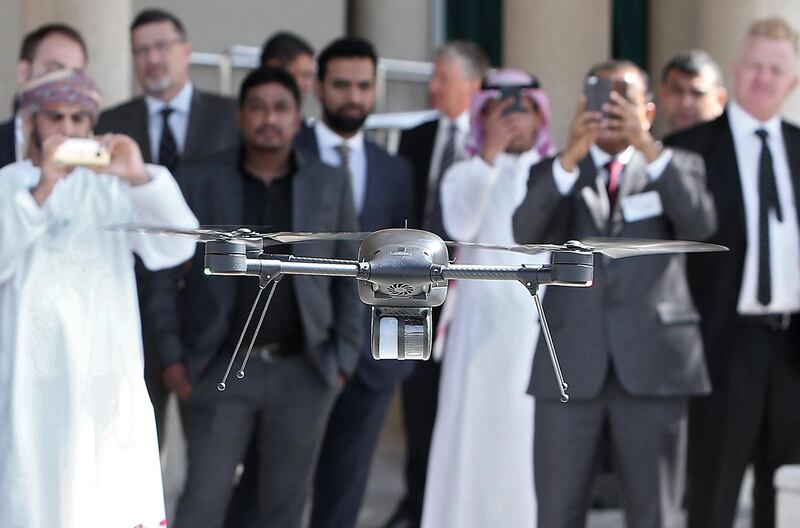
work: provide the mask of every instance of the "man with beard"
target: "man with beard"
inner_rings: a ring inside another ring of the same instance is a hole
[[[326,163],[343,168],[350,176],[352,195],[361,229],[365,231],[402,226],[413,219],[411,170],[407,162],[390,154],[364,137],[362,126],[374,106],[376,92],[375,83],[377,57],[371,43],[359,38],[349,37],[334,41],[319,54],[315,92],[321,104],[323,115],[313,128],[298,137],[297,144],[315,154]],[[315,478],[311,527],[318,528],[328,526],[355,526],[366,485],[369,468],[385,413],[398,383],[408,375],[414,366],[414,362],[380,361],[373,359],[368,340],[365,341],[355,374],[348,382],[336,402],[328,426]],[[364,330],[370,328],[369,311],[362,312]]]
[[[96,128],[97,133],[113,132],[127,134],[139,144],[144,160],[166,166],[174,175],[181,159],[192,159],[218,152],[234,145],[238,140],[238,129],[235,117],[235,103],[232,99],[196,90],[189,77],[189,58],[192,50],[184,27],[179,19],[169,12],[149,8],[139,13],[131,25],[131,40],[135,71],[139,84],[146,94],[102,113]],[[163,371],[157,357],[157,346],[151,335],[154,331],[151,319],[157,319],[157,314],[150,314],[151,306],[155,306],[152,296],[159,294],[150,287],[152,277],[137,261],[137,280],[144,321],[143,327],[147,386],[155,409],[160,441],[163,441],[163,425],[168,394],[171,390],[184,402],[188,395],[188,378],[179,364]]]
[[[17,82],[20,86],[34,78],[49,72],[64,68],[83,70],[88,62],[86,47],[81,35],[72,27],[62,24],[46,24],[27,34],[22,41],[16,70]],[[0,124],[0,167],[21,160],[25,157],[23,152],[24,142],[23,117],[16,112],[16,99],[11,120]]]
[[[176,365],[187,371],[191,427],[188,436],[188,475],[176,516],[175,527],[222,527],[231,494],[237,465],[244,460],[251,438],[257,438],[258,464],[248,469],[257,473],[258,513],[257,527],[299,527],[328,415],[345,378],[351,375],[359,357],[362,306],[358,298],[355,281],[307,276],[287,276],[276,287],[269,312],[256,338],[245,377],[231,381],[222,395],[217,389],[258,292],[258,282],[244,278],[206,277],[203,273],[204,248],[199,248],[192,266],[166,287],[174,311],[165,314],[165,332],[160,334],[167,368]],[[280,68],[262,68],[247,75],[239,92],[239,116],[243,145],[184,166],[183,192],[202,224],[269,225],[276,231],[355,231],[358,227],[345,174],[293,149],[293,139],[300,124],[299,91],[291,75]],[[327,258],[356,258],[355,242],[319,242],[269,248],[278,254],[290,253]]]

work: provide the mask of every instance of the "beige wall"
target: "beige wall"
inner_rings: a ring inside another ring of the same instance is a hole
[[[560,148],[566,144],[569,126],[582,90],[582,79],[587,69],[593,64],[610,57],[610,0],[505,0],[504,9],[503,45],[506,65],[526,70],[538,76],[551,101],[553,120],[551,128],[553,139]]]

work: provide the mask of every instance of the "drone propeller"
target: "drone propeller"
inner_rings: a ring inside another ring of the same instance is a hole
[[[588,251],[605,255],[612,258],[673,253],[694,253],[724,251],[729,250],[724,246],[700,242],[673,240],[594,238],[588,238],[580,241],[570,241],[563,245],[549,244],[535,244],[501,245],[448,241],[447,244],[456,247],[467,247],[479,249],[500,250],[528,254],[536,254],[548,251],[579,250]]]
[[[216,225],[205,225],[195,229],[188,229],[131,225],[114,225],[109,229],[120,229],[126,231],[147,234],[162,234],[194,237],[198,242],[228,241],[233,242],[240,242],[248,246],[260,249],[264,247],[285,244],[316,241],[362,240],[371,233],[365,232],[339,232],[335,233],[299,232],[269,232],[263,233],[256,229],[264,226],[252,226],[248,227]]]

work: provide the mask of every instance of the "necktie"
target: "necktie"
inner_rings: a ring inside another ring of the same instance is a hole
[[[759,247],[758,270],[757,299],[761,305],[766,306],[771,302],[771,279],[769,217],[769,212],[773,210],[777,221],[782,222],[783,218],[778,196],[771,152],[767,142],[768,132],[763,129],[758,129],[755,133],[761,140],[762,146],[759,164],[758,184],[759,198]]]
[[[170,107],[165,107],[160,111],[162,118],[162,132],[159,145],[158,160],[159,164],[167,168],[174,175],[179,161],[179,155],[176,142],[170,126],[169,127],[168,118],[174,109]]]
[[[352,175],[349,162],[350,147],[343,143],[334,147],[340,157],[340,163],[339,167],[347,174],[350,179],[352,178]]]
[[[614,158],[604,166],[608,173],[607,191],[610,207],[610,211],[614,210],[620,181],[620,176],[624,166],[618,159]]]
[[[432,182],[428,190],[428,194],[425,205],[425,214],[423,220],[423,227],[427,230],[445,237],[439,193],[442,180],[445,173],[455,160],[455,141],[457,130],[457,124],[452,120],[447,132],[447,137],[441,155],[436,180]]]

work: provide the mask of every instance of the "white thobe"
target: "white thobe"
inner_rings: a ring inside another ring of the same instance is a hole
[[[534,493],[532,452],[534,407],[533,398],[526,394],[538,332],[538,320],[533,300],[525,288],[517,282],[483,281],[459,281],[448,303],[453,302],[444,349],[437,413],[430,454],[423,510],[422,527],[531,527],[536,525],[536,502]],[[442,209],[445,229],[457,241],[513,245],[512,215],[526,195],[529,169],[540,157],[534,150],[518,156],[500,154],[492,167],[478,156],[455,164],[445,173],[441,189]],[[461,263],[512,265],[549,262],[549,255],[531,256],[517,253],[459,248],[457,261]]]
[[[162,167],[146,166],[152,180],[135,188],[116,177],[78,168],[59,182],[40,208],[29,191],[40,179],[40,169],[25,160],[0,169],[0,526],[11,528],[151,528],[165,525],[164,502],[154,415],[143,378],[143,359],[133,253],[137,252],[150,269],[176,266],[194,255],[195,242],[162,236],[138,235],[102,227],[130,223],[194,228],[197,223],[169,172]]]

